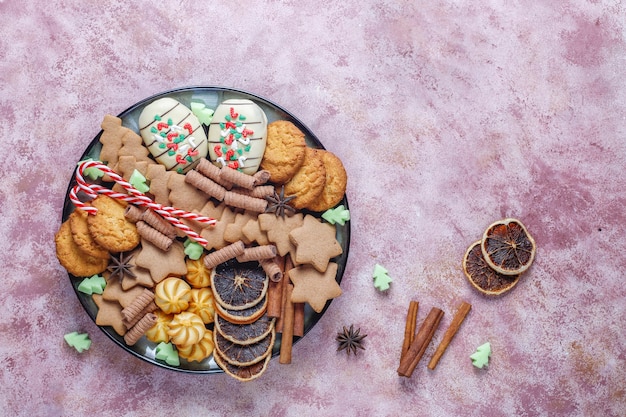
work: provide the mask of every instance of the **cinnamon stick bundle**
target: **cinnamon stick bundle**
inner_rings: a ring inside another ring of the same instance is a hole
[[[414,370],[431,341],[434,334],[444,314],[443,311],[435,307],[433,307],[424,321],[405,355],[401,360],[397,371],[399,376],[411,377]]]
[[[434,370],[442,356],[452,340],[467,315],[471,311],[471,306],[468,302],[463,301],[454,316],[451,323],[445,333],[442,339],[428,365],[429,370]]]

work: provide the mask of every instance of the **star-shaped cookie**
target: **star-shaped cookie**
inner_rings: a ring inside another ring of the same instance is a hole
[[[111,276],[108,272],[103,274],[108,282],[102,294],[103,299],[107,301],[113,301],[117,302],[124,308],[131,304],[136,297],[143,292],[143,287],[137,286],[131,288],[127,290],[124,290],[120,281],[116,276]]]
[[[327,223],[323,223],[318,219],[311,215],[306,215],[302,226],[292,230],[289,234],[289,238],[296,248],[294,260],[295,264],[310,264],[320,272],[326,271],[329,260],[343,253],[341,246],[335,237],[336,233],[335,227]]]
[[[234,211],[227,207],[223,211],[220,217],[217,221],[215,225],[204,228],[201,232],[200,236],[208,241],[207,245],[205,246],[207,250],[214,249],[220,249],[224,247],[229,243],[224,240],[224,234],[227,226],[235,221],[236,216]]]
[[[184,210],[193,212],[202,209],[210,197],[190,184],[185,182],[185,174],[172,173],[169,177],[167,186],[170,191],[169,195],[169,199],[174,207]]]
[[[109,301],[104,299],[102,295],[96,294],[92,295],[94,301],[98,308],[96,319],[96,324],[99,326],[109,326],[113,327],[114,331],[121,336],[125,334],[127,330],[124,324],[123,325],[122,309],[121,305],[116,301]]]
[[[315,312],[321,312],[328,300],[335,298],[343,293],[336,280],[337,268],[337,263],[330,262],[324,273],[320,272],[310,265],[303,265],[290,270],[288,274],[294,285],[291,299],[292,303],[307,302]]]
[[[295,246],[291,241],[288,234],[293,230],[302,226],[303,222],[303,213],[297,213],[290,217],[286,216],[284,218],[271,213],[265,213],[258,216],[259,225],[261,230],[266,232],[268,240],[276,245],[278,252],[280,256],[285,256],[287,253],[295,251]]]
[[[168,251],[163,251],[151,243],[142,238],[141,247],[141,251],[136,258],[136,265],[149,270],[154,283],[158,283],[169,276],[182,276],[187,273],[187,269],[185,259],[184,247],[182,243],[178,241],[173,242],[173,243]]]

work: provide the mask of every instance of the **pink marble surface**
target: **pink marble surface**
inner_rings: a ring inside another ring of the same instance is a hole
[[[590,0],[487,2],[453,1],[344,1],[326,5],[317,1],[208,2],[30,1],[0,0],[0,87],[1,139],[6,160],[0,169],[0,208],[3,237],[0,241],[3,290],[0,294],[0,403],[4,415],[45,416],[247,415],[472,416],[626,415],[626,306],[624,225],[626,144],[626,10],[623,2]],[[92,323],[78,302],[65,273],[55,258],[53,235],[58,228],[66,186],[81,152],[96,134],[104,113],[118,113],[138,100],[164,90],[191,85],[221,85],[252,91],[288,108],[317,134],[326,147],[342,158],[349,174],[348,196],[352,215],[352,244],[341,296],[307,337],[294,347],[293,365],[281,367],[275,359],[263,378],[244,385],[224,375],[193,376],[160,369],[122,352]],[[539,246],[535,264],[513,292],[499,299],[485,299],[472,290],[460,270],[463,253],[491,221],[507,216],[523,219]],[[433,305],[444,309],[443,330],[461,299],[472,303],[473,310],[435,371],[424,366],[435,348],[431,346],[410,380],[396,376],[407,305],[412,298],[420,301],[420,320]],[[336,353],[335,333],[352,322],[367,334],[365,351],[357,357]],[[489,340],[494,350],[488,371],[473,368],[468,357],[476,347]],[[79,354],[63,342],[64,333],[86,331],[94,341],[89,351]],[[395,280],[387,293],[380,293],[372,286],[371,275],[375,263],[383,264]]]

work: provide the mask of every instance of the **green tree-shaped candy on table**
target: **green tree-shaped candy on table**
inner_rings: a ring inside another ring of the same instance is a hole
[[[87,333],[72,332],[65,335],[64,334],[64,338],[68,345],[75,348],[80,354],[85,350],[89,349],[91,342]]]
[[[477,348],[474,354],[470,355],[470,359],[472,360],[472,364],[476,367],[481,369],[488,364],[491,353],[491,349],[489,341]]]
[[[388,275],[388,271],[385,268],[378,264],[376,264],[373,273],[374,285],[377,289],[381,291],[385,291],[389,289],[392,278]]]

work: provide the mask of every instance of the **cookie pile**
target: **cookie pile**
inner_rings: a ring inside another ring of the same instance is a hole
[[[148,206],[127,202],[102,194],[93,199],[83,196],[80,205],[61,226],[55,238],[58,259],[71,275],[84,281],[100,275],[107,281],[103,291],[90,293],[98,308],[96,324],[111,327],[130,346],[145,336],[150,342],[169,345],[184,360],[202,362],[211,358],[230,375],[242,381],[258,378],[267,367],[278,331],[283,331],[285,305],[301,306],[306,303],[319,313],[329,300],[342,294],[336,280],[337,264],[331,260],[342,253],[334,225],[324,221],[315,214],[333,208],[344,198],[347,178],[341,161],[330,152],[307,147],[304,135],[293,123],[281,120],[270,123],[261,109],[251,100],[227,100],[217,107],[210,123],[206,120],[206,108],[201,123],[192,110],[174,99],[156,99],[145,107],[139,118],[139,133],[122,125],[121,119],[108,115],[104,117],[100,138],[102,169],[90,168],[83,173],[93,182],[124,195],[129,187],[114,178],[113,172],[137,189],[145,188],[145,194],[156,204],[216,220],[210,224],[179,216],[184,228],[177,228]],[[244,283],[252,288],[251,293],[237,293]],[[291,285],[291,291],[276,290]]]

